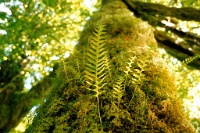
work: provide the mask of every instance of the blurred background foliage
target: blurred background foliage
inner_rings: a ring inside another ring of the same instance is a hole
[[[61,61],[71,53],[73,52],[73,46],[77,44],[80,32],[89,16],[95,8],[95,5],[92,9],[91,5],[95,3],[95,1],[89,1],[89,3],[85,0],[30,0],[32,1],[24,0],[0,0],[0,109],[0,131],[6,130],[16,125],[23,116],[35,105],[41,102],[41,99],[48,90],[47,84],[49,83],[49,80],[42,80],[53,71],[54,64]]]
[[[86,18],[90,15],[90,11],[89,6],[85,5],[84,0],[57,0],[53,1],[45,0],[35,0],[31,1],[23,0],[14,0],[12,1],[7,1],[1,2],[1,8],[5,7],[4,8],[8,11],[6,12],[1,11],[0,18],[1,18],[0,25],[1,32],[0,33],[0,41],[1,45],[0,50],[1,53],[0,58],[0,62],[13,61],[16,65],[11,66],[18,71],[26,77],[32,76],[36,76],[36,73],[43,75],[48,75],[48,70],[53,67],[54,61],[61,57],[63,57],[67,52],[71,51],[77,40],[80,32],[85,22]]]
[[[5,104],[5,98],[10,98],[8,94],[9,92],[18,93],[27,93],[45,77],[49,75],[53,69],[55,63],[64,63],[63,60],[73,53],[73,48],[78,42],[79,34],[84,27],[84,25],[93,11],[97,10],[100,6],[101,1],[93,0],[30,0],[32,1],[24,0],[0,0],[0,99],[0,104]],[[175,74],[177,81],[176,81],[178,89],[179,95],[183,103],[185,110],[192,120],[197,130],[200,131],[200,105],[197,103],[200,102],[200,74],[199,70],[186,66],[170,55],[162,48],[159,49],[164,59]],[[192,7],[200,10],[200,0],[139,0],[143,2],[149,2],[163,4],[170,7]],[[200,26],[199,22],[193,22],[179,21],[178,27],[197,34],[200,35]],[[0,128],[4,125],[0,124]],[[20,130],[19,125],[17,130]]]

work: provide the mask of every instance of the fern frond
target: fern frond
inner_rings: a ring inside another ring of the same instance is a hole
[[[134,56],[130,58],[129,57],[129,61],[127,67],[126,65],[126,70],[123,72],[126,74],[126,78],[129,74],[132,77],[131,80],[132,83],[136,85],[140,84],[143,79],[144,79],[145,75],[143,73],[145,70],[147,65],[144,59],[142,58],[140,59],[135,56]],[[133,67],[134,65],[134,69]]]
[[[80,72],[80,60],[79,59],[75,59],[76,63],[76,67],[78,72]]]
[[[95,29],[94,36],[91,37],[90,44],[88,48],[87,47],[86,55],[85,74],[86,82],[88,85],[87,89],[94,91],[97,94],[94,96],[98,97],[101,93],[102,95],[103,90],[102,90],[106,84],[104,81],[107,75],[107,69],[108,69],[107,65],[109,64],[106,59],[107,57],[107,53],[105,49],[105,33],[107,32],[104,32],[105,28],[104,29],[105,25],[100,24],[95,27]],[[93,88],[90,87],[93,86]]]
[[[132,72],[131,67],[132,69],[132,64],[135,62],[136,56],[129,58],[128,66],[126,66],[126,68],[127,70],[123,72],[127,75],[130,73],[128,72]]]
[[[105,33],[107,32],[104,32],[105,28],[104,29],[105,25],[102,24],[98,24],[95,28],[94,36],[91,37],[90,44],[87,49],[86,54],[85,70],[85,74],[86,84],[88,85],[87,89],[96,93],[95,96],[97,99],[97,103],[99,119],[102,127],[101,115],[100,114],[99,95],[100,95],[105,92],[104,88],[107,83],[105,83],[105,79],[107,76],[108,69],[109,63],[107,59],[107,53],[105,47]]]
[[[123,84],[122,83],[124,82],[124,78],[123,77],[119,77],[116,83],[114,84],[113,89],[113,97],[117,99],[118,103],[119,103],[123,95],[124,89],[123,88]]]
[[[108,73],[111,79],[112,76],[111,75],[111,69],[109,68],[111,68],[110,64],[110,60],[107,52],[105,58],[104,56],[105,62],[105,64],[104,64],[107,70],[108,70]]]
[[[187,58],[183,61],[183,63],[188,64],[194,61],[195,60],[200,59],[200,54],[196,55],[195,55],[191,57]]]
[[[145,74],[143,73],[145,70],[147,65],[145,61],[142,59],[138,59],[138,62],[137,60],[136,64],[138,67],[139,68],[135,68],[132,74],[132,78],[131,79],[132,83],[136,85],[141,84],[145,77]]]

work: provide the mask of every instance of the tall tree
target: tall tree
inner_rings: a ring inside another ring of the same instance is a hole
[[[78,37],[80,27],[81,27],[89,13],[87,7],[84,7],[83,0],[74,0],[70,1],[62,0],[57,1],[39,0],[30,1],[24,0],[0,0],[0,66],[0,132],[7,132],[19,124],[22,119],[30,110],[34,106],[44,99],[44,95],[48,92],[48,86],[52,74],[49,74],[49,77],[45,77],[48,69],[53,67],[55,61],[52,57],[62,58],[67,50],[66,44],[75,38]],[[24,84],[27,77],[32,77],[34,82],[30,91],[25,89]],[[38,78],[37,74],[41,74],[40,78]],[[4,5],[4,10],[2,9],[2,5]],[[79,15],[79,19],[75,18]],[[7,12],[3,11],[7,9]]]
[[[101,9],[93,15],[86,25],[81,35],[79,42],[73,55],[57,70],[57,74],[54,80],[50,93],[43,104],[38,110],[32,124],[28,128],[26,132],[30,133],[47,132],[120,132],[177,132],[194,133],[195,131],[190,121],[185,114],[177,96],[173,73],[168,68],[157,51],[157,43],[155,39],[152,27],[148,23],[137,18],[134,14],[129,11],[127,6],[121,0],[103,0]]]

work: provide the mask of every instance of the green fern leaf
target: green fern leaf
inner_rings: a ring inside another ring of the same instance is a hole
[[[104,81],[107,76],[108,70],[107,54],[105,47],[105,33],[107,32],[104,32],[105,28],[104,29],[105,25],[100,24],[95,27],[95,29],[94,36],[91,37],[90,44],[87,49],[86,53],[85,74],[86,84],[88,85],[87,89],[95,92],[96,93],[95,96],[97,97],[104,92],[103,89],[104,88],[106,84]],[[92,86],[94,87],[91,87]]]
[[[104,88],[107,83],[105,83],[105,78],[107,77],[108,69],[109,71],[108,66],[109,66],[107,61],[108,61],[107,57],[108,57],[107,53],[105,49],[105,33],[107,32],[104,32],[105,28],[104,29],[105,25],[101,24],[98,24],[95,28],[94,36],[91,37],[90,44],[87,49],[86,54],[85,70],[85,74],[86,84],[88,85],[87,89],[96,93],[95,96],[97,99],[97,103],[99,118],[102,127],[101,115],[100,114],[99,95],[100,95],[105,92]]]
[[[124,78],[123,77],[119,77],[116,83],[114,84],[113,89],[113,97],[116,98],[118,103],[119,103],[122,97],[124,92],[123,85],[122,83],[124,82]]]
[[[200,55],[194,55],[194,56],[187,58],[183,61],[183,63],[188,64],[195,60],[199,59],[200,57]]]
[[[137,56],[132,56],[134,57],[129,58],[129,62],[127,63],[128,65],[126,66],[126,70],[124,70],[124,72],[126,75],[126,76],[130,75],[132,78],[131,77],[131,82],[136,85],[137,85],[141,84],[144,79],[145,75],[143,73],[145,70],[147,66],[146,62],[145,62],[142,57],[141,59],[136,57]],[[133,68],[133,64],[134,64],[134,66],[137,66]]]
[[[138,70],[136,67],[132,73],[132,77],[131,80],[133,84],[138,85],[142,83],[145,78],[145,74],[143,73],[145,70],[145,69],[147,66],[146,62],[141,59],[138,59],[137,63],[136,61],[136,65],[140,68]]]
[[[132,64],[135,62],[136,56],[129,58],[128,66],[126,66],[126,68],[127,70],[123,72],[127,75],[129,75],[129,73],[132,72],[131,67],[132,69]]]

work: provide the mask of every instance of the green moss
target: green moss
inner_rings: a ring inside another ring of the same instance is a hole
[[[173,74],[169,70],[159,55],[156,50],[157,46],[153,34],[151,27],[145,22],[144,22],[130,14],[125,5],[119,1],[114,2],[106,5],[89,20],[81,36],[80,43],[76,48],[76,52],[66,61],[65,66],[61,66],[57,73],[52,90],[45,103],[38,109],[38,113],[34,120],[32,125],[28,128],[27,132],[36,133],[51,132],[58,133],[67,132],[71,133],[82,132],[132,132],[151,133],[158,132],[169,133],[173,132],[182,133],[193,133],[194,129],[186,115],[184,114],[183,109],[176,95],[176,91]],[[94,25],[100,22],[106,24],[107,37],[106,48],[108,51],[111,72],[109,78],[106,78],[104,82],[107,83],[102,94],[97,97],[96,93],[87,89],[84,76],[86,57],[85,53],[89,48],[88,44],[89,36],[93,35]],[[101,121],[99,118],[99,108],[100,110]]]

